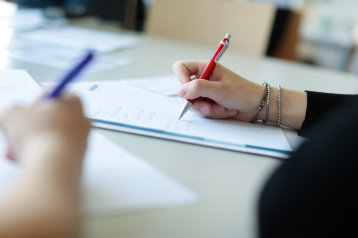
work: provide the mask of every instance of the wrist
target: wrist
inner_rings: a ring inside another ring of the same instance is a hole
[[[267,107],[267,103],[268,95],[266,98],[265,103],[262,109],[258,115],[256,120],[260,120],[268,122],[274,124],[278,124],[278,119],[280,114],[280,124],[297,130],[300,129],[305,118],[307,103],[307,96],[305,92],[296,91],[284,88],[281,88],[279,98],[279,91],[277,87],[270,87],[269,103]],[[266,110],[269,109],[269,111]]]

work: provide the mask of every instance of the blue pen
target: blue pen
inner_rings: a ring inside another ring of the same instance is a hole
[[[64,90],[67,84],[74,80],[85,67],[90,63],[94,56],[92,52],[90,50],[81,61],[65,74],[63,75],[59,81],[58,85],[54,87],[54,89],[46,94],[45,99],[53,99],[59,97]]]

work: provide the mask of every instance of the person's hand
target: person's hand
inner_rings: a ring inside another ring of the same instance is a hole
[[[87,138],[92,124],[84,116],[79,98],[70,94],[66,94],[55,100],[39,101],[31,106],[27,107],[18,106],[4,112],[0,113],[0,127],[8,142],[9,156],[22,167],[22,173],[18,177],[7,193],[0,197],[0,209],[3,214],[8,214],[7,218],[0,221],[0,233],[14,237],[78,237],[81,194],[81,179],[83,159],[87,145]]]
[[[70,94],[67,94],[58,99],[44,102],[39,102],[29,107],[22,107],[18,106],[0,114],[0,126],[8,140],[9,146],[9,151],[7,157],[16,160],[20,160],[21,163],[27,164],[36,163],[32,161],[21,161],[24,160],[35,160],[44,158],[50,160],[52,158],[45,158],[47,156],[71,160],[74,159],[81,160],[86,150],[87,139],[91,125],[90,121],[84,117],[81,103],[78,97]],[[45,153],[46,156],[29,156],[29,154],[35,154],[37,155]],[[63,154],[59,157],[56,153]]]
[[[251,121],[255,119],[257,110],[260,105],[264,92],[264,86],[251,82],[236,74],[219,64],[217,64],[211,75],[209,80],[203,79],[198,79],[206,66],[207,62],[201,61],[178,61],[173,66],[173,70],[180,82],[183,84],[178,91],[178,95],[185,99],[194,99],[198,98],[192,106],[191,109],[196,112],[205,117],[216,118],[231,118],[242,121]]]

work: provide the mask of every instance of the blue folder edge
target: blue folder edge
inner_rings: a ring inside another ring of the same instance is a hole
[[[163,130],[156,129],[138,126],[136,126],[128,124],[111,121],[96,119],[90,119],[94,122],[104,124],[108,124],[108,125],[124,127],[137,130],[149,132],[162,134],[177,137],[189,139],[193,140],[209,142],[217,144],[228,145],[226,146],[243,147],[254,149],[268,151],[280,153],[287,155],[291,155],[293,151],[275,149],[275,148],[264,147],[251,145],[234,143],[227,142],[216,140],[209,139],[202,137],[190,136],[183,134],[171,132]]]

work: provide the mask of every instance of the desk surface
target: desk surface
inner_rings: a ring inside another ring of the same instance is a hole
[[[101,133],[129,151],[158,168],[171,177],[195,191],[200,195],[200,201],[194,204],[155,210],[105,218],[97,220],[85,221],[84,228],[84,236],[93,238],[136,237],[156,238],[163,237],[206,237],[256,237],[256,207],[261,188],[267,177],[282,161],[277,159],[243,153],[205,147],[124,133],[96,129]],[[283,87],[301,90],[312,90],[343,93],[356,93],[358,88],[358,80],[356,76],[268,58],[254,58],[238,54],[229,49],[222,59],[221,63],[236,72],[251,80],[261,83],[265,81],[269,82],[273,85],[280,83]],[[132,65],[86,76],[86,80],[114,79],[153,76],[173,73],[171,67],[175,61],[185,59],[197,59],[206,60],[210,58],[213,49],[202,46],[162,39],[140,34],[129,33],[139,38],[139,45],[134,48],[117,51],[111,54],[132,58]],[[0,68],[24,68],[39,82],[46,81],[55,77],[60,72],[56,69],[9,59],[0,63]],[[100,24],[93,27],[104,29]],[[81,26],[88,22],[80,22]],[[236,40],[234,35],[232,40]]]

